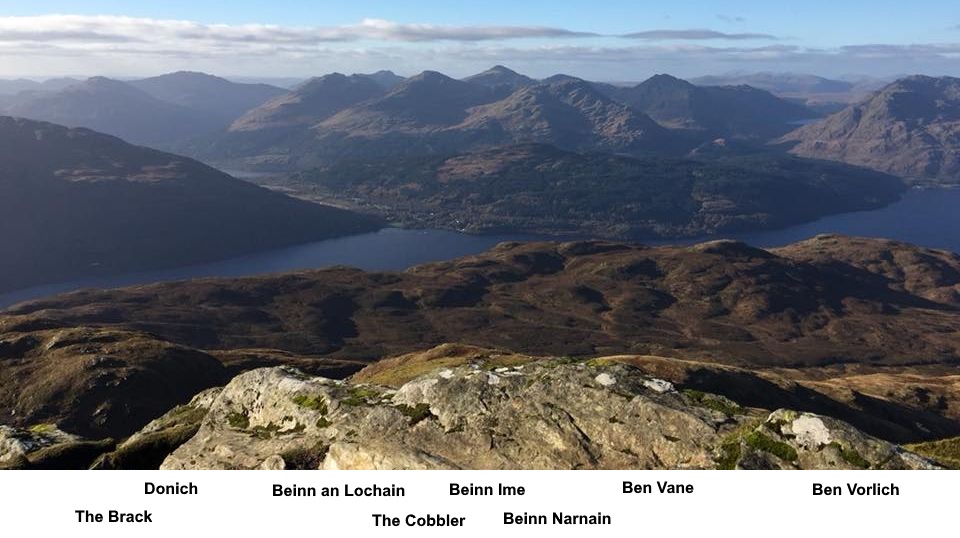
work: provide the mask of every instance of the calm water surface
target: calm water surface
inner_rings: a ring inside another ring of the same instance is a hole
[[[206,277],[235,277],[322,267],[334,265],[348,265],[367,270],[401,270],[417,264],[450,259],[483,251],[502,241],[518,241],[544,239],[541,235],[505,234],[479,236],[440,230],[409,230],[389,228],[380,231],[279,249],[228,260],[167,270],[132,273],[109,277],[101,277],[30,288],[0,295],[0,308],[19,302],[82,288],[108,288],[155,282]],[[741,240],[757,246],[774,247],[805,239],[820,233],[832,233],[897,239],[929,247],[960,251],[960,189],[913,189],[899,202],[875,211],[841,214],[781,230],[722,236]],[[696,242],[696,241],[655,241],[659,244]]]

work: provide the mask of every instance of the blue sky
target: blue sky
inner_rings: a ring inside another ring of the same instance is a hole
[[[606,80],[637,80],[659,71],[685,76],[735,71],[800,71],[827,75],[860,74],[887,76],[907,73],[960,74],[960,10],[954,1],[911,1],[695,1],[647,2],[618,0],[569,2],[532,0],[442,1],[210,1],[0,1],[0,76],[48,76],[68,74],[146,75],[176,69],[196,69],[236,76],[304,76],[336,70],[349,72],[393,69],[405,75],[431,68],[462,76],[500,62],[539,77],[559,72]]]

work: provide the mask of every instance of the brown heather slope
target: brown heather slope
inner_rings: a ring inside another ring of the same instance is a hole
[[[960,302],[954,293],[960,283],[960,256],[895,242],[826,236],[770,252],[733,241],[716,241],[689,247],[649,247],[601,242],[503,244],[481,255],[415,267],[403,273],[369,273],[347,267],[232,280],[209,279],[103,291],[83,291],[13,307],[0,327],[40,320],[55,326],[96,325],[147,331],[175,343],[206,349],[266,348],[301,354],[372,360],[439,343],[455,341],[532,352],[583,356],[624,352],[665,354],[754,366],[808,366],[852,362],[892,365],[919,364],[955,364],[960,356]],[[870,261],[881,253],[889,258],[886,267]]]
[[[6,423],[22,427],[52,421],[86,434],[125,435],[196,392],[249,368],[285,364],[328,377],[343,377],[374,361],[450,342],[540,356],[659,356],[627,361],[684,388],[720,393],[742,404],[766,408],[788,407],[839,417],[875,435],[900,442],[960,435],[960,391],[956,373],[960,348],[960,256],[894,242],[834,236],[819,237],[770,252],[727,240],[686,247],[649,247],[601,242],[503,244],[481,255],[416,267],[402,273],[369,273],[346,267],[243,279],[211,279],[102,291],[83,291],[13,307],[0,315],[0,382],[9,389],[0,399],[0,413]],[[143,408],[141,394],[149,394],[150,408]]]

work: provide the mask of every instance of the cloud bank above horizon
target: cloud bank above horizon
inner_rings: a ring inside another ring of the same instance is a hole
[[[391,69],[408,75],[429,68],[464,76],[496,63],[512,65],[538,77],[560,72],[607,80],[635,80],[652,73],[666,71],[683,76],[741,70],[807,71],[821,74],[858,73],[877,75],[913,72],[946,73],[960,66],[960,43],[896,44],[874,43],[821,47],[802,46],[789,37],[758,31],[725,32],[707,28],[652,28],[623,33],[606,33],[553,26],[507,25],[451,25],[404,23],[368,17],[356,23],[330,26],[298,26],[271,24],[213,24],[184,20],[104,15],[43,15],[0,18],[0,76],[50,76],[76,74],[145,75],[180,69],[202,70],[229,75],[272,76],[302,76],[337,70],[350,72]]]

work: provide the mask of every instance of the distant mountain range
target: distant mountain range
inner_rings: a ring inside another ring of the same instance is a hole
[[[960,78],[912,76],[887,85],[864,102],[852,105],[820,121],[803,127],[782,137],[782,141],[791,145],[791,152],[799,156],[840,161],[867,167],[901,176],[914,181],[933,181],[945,183],[960,183]]]
[[[700,159],[754,152],[773,139],[792,144],[796,155],[841,161],[915,179],[955,182],[957,178],[956,78],[905,77],[819,122],[818,113],[843,106],[838,104],[804,106],[817,96],[863,93],[877,80],[835,80],[805,75],[767,73],[694,79],[700,86],[668,75],[657,75],[635,86],[614,86],[559,74],[539,81],[500,65],[461,80],[430,70],[406,79],[390,72],[355,75],[330,74],[308,80],[290,91],[263,84],[243,84],[200,73],[182,72],[125,82],[99,77],[80,82],[49,80],[43,87],[0,97],[0,107],[6,114],[101,131],[137,143],[181,153],[232,169],[277,172],[295,172],[344,161],[457,154],[519,144],[549,144],[564,150],[675,157],[693,153]],[[6,81],[9,89],[40,84],[22,81]]]
[[[479,150],[519,143],[546,143],[577,151],[607,151],[637,155],[659,154],[680,155],[706,141],[721,137],[763,141],[791,130],[791,122],[816,116],[812,110],[749,87],[701,88],[670,76],[659,76],[635,87],[620,87],[559,75],[538,81],[499,65],[459,81],[431,70],[407,79],[391,88],[376,87],[360,76],[330,75],[313,80],[245,114],[231,126],[230,132],[205,144],[181,150],[214,161],[228,162],[230,167],[296,170],[340,160],[435,154]]]
[[[288,93],[284,89],[264,84],[243,84],[232,82],[222,78],[195,72],[177,72],[160,76],[132,81],[128,84],[143,91],[158,100],[187,108],[199,114],[208,114],[217,117],[221,125],[228,124],[247,111],[260,105],[273,98]]]
[[[814,75],[794,73],[765,73],[734,74],[703,76],[690,79],[692,83],[704,86],[732,86],[745,85],[779,94],[840,94],[852,91],[855,87],[855,83],[843,80],[830,79]]]
[[[83,81],[68,79],[47,81],[37,88],[4,97],[0,102],[4,114],[60,124],[71,127],[84,127],[120,137],[134,143],[166,148],[201,135],[210,136],[221,131],[240,115],[274,97],[287,92],[283,89],[261,84],[240,84],[202,73],[178,72],[140,80],[122,81],[101,77],[94,77]]]
[[[713,137],[756,139],[767,139],[781,135],[795,128],[792,122],[817,117],[817,113],[800,104],[783,100],[764,90],[745,85],[729,86],[698,86],[663,73],[655,76],[636,86],[630,87],[602,86],[603,90],[611,97],[649,115],[662,125],[673,128],[700,130]]]
[[[308,80],[289,91],[264,84],[243,84],[200,73],[180,72],[129,82],[95,78],[53,91],[30,91],[0,98],[0,106],[8,114],[98,130],[139,143],[183,153],[236,168],[297,170],[339,159],[460,152],[517,143],[551,143],[565,149],[677,155],[717,136],[762,141],[789,131],[790,122],[815,116],[814,112],[760,90],[745,87],[701,88],[672,77],[656,77],[636,87],[625,88],[559,75],[538,81],[500,65],[459,81],[431,70],[406,79],[387,71],[363,75],[330,74]],[[29,82],[9,81],[10,86],[30,86]]]
[[[390,89],[374,85],[369,77],[330,75],[310,81],[292,92],[247,113],[231,126],[230,132],[205,148],[184,150],[214,161],[226,160],[239,168],[260,167],[279,170],[303,169],[339,160],[450,153],[524,142],[548,143],[571,149],[637,152],[669,150],[678,145],[671,133],[645,115],[605,96],[589,82],[571,78],[532,82],[501,67],[481,75],[478,82],[454,79],[431,70],[409,78]]]
[[[9,255],[0,257],[0,291],[8,291],[38,284],[127,271],[162,268],[219,259],[260,250],[378,228],[380,221],[332,208],[301,201],[241,181],[190,159],[128,144],[119,139],[84,129],[75,129],[27,120],[0,116],[0,213],[3,217],[2,242]]]
[[[155,146],[162,146],[167,143],[217,131],[221,123],[216,114],[160,100],[131,84],[101,77],[95,77],[54,92],[19,94],[3,112],[8,115],[49,122],[72,127],[83,127],[117,136],[134,143]]]
[[[22,92],[59,91],[71,85],[81,82],[81,80],[72,78],[65,77],[48,79],[42,82],[26,79],[4,80],[0,79],[0,95],[13,95]]]
[[[834,79],[808,74],[783,72],[779,73],[762,72],[764,73],[733,74],[690,78],[690,82],[700,86],[733,86],[746,85],[768,91],[779,96],[801,98],[814,102],[832,101],[837,102],[851,102],[857,100],[889,83],[890,79],[860,76],[854,76]]]

